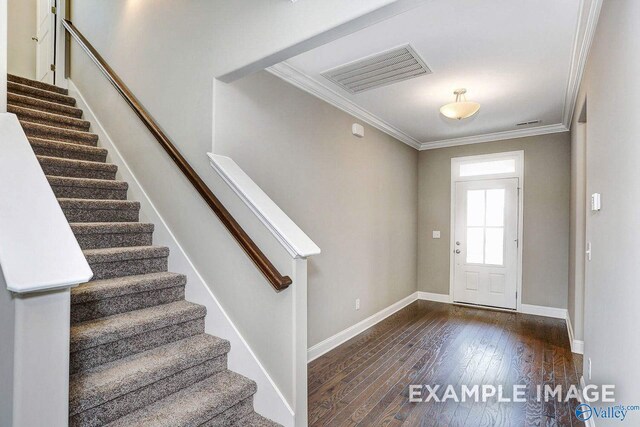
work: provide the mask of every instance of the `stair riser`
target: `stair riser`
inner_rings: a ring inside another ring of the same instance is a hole
[[[76,235],[76,238],[82,249],[95,249],[119,247],[146,246],[150,246],[152,243],[152,238],[153,234],[151,232],[147,233],[123,233],[101,234],[97,233],[93,234],[84,234]]]
[[[85,132],[89,131],[91,125],[87,122],[79,122],[70,118],[57,118],[53,119],[46,116],[43,117],[34,112],[33,114],[20,112],[15,112],[15,113],[19,120],[28,122],[41,124],[47,126],[51,126],[59,128],[74,130]],[[13,112],[11,106],[8,107],[9,112]]]
[[[71,310],[71,323],[74,324],[103,317],[169,303],[184,299],[185,295],[185,291],[184,286],[177,286],[168,288],[155,290],[146,292],[142,292],[94,301],[78,304],[73,304]]]
[[[108,279],[110,278],[160,272],[164,272],[168,270],[168,261],[167,257],[136,259],[103,263],[89,263],[94,275],[92,280]]]
[[[27,137],[39,138],[44,139],[88,146],[97,146],[98,139],[97,135],[88,133],[81,134],[72,132],[68,132],[68,129],[64,129],[57,127],[40,127],[30,126],[27,124],[23,124],[23,128]]]
[[[95,199],[118,200],[126,200],[127,196],[127,190],[113,189],[106,188],[84,187],[57,185],[51,185],[52,188],[56,197],[61,198]]]
[[[12,82],[7,82],[8,92],[40,99],[51,102],[72,106],[76,105],[76,100],[70,97],[52,92],[42,90],[28,86],[16,84]]]
[[[85,371],[105,363],[110,362],[185,338],[199,334],[204,332],[204,317],[203,317],[172,325],[141,334],[119,340],[114,342],[96,346],[83,350],[75,351],[70,354],[70,369],[72,373]]]
[[[89,161],[102,162],[102,163],[106,162],[107,155],[107,151],[87,152],[88,151],[75,150],[73,146],[69,147],[62,147],[46,144],[36,144],[32,143],[32,148],[35,154],[37,155],[62,158],[69,159]]]
[[[115,180],[116,175],[116,171],[110,171],[94,169],[67,167],[62,167],[55,165],[40,163],[45,174],[45,175],[66,177],[98,179],[111,180]]]
[[[69,427],[95,427],[102,426],[129,413],[148,405],[167,396],[225,370],[227,365],[227,355],[222,355],[198,365],[182,371],[142,388],[109,401],[101,405],[87,410],[71,417],[69,421]]]
[[[49,113],[62,115],[74,118],[81,118],[83,114],[82,110],[65,105],[53,103],[34,98],[32,98],[16,95],[18,94],[8,93],[8,104],[32,109]]]
[[[200,425],[199,427],[217,427],[230,426],[234,424],[234,422],[247,416],[253,412],[253,396],[245,399],[234,406],[226,410],[212,419]]]
[[[89,209],[63,208],[63,211],[69,223],[70,222],[77,222],[81,223],[92,222],[139,222],[139,209]]]

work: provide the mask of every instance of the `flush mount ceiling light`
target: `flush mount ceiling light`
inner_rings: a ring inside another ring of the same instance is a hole
[[[441,114],[449,118],[461,120],[472,116],[477,113],[480,108],[480,104],[479,103],[466,100],[466,89],[463,88],[453,91],[456,96],[455,102],[444,105],[440,109]]]

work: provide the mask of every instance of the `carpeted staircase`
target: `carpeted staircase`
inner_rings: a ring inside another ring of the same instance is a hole
[[[17,115],[94,274],[93,280],[71,291],[71,316],[69,426],[278,426],[253,411],[254,382],[227,369],[228,341],[204,333],[205,307],[185,301],[186,276],[167,271],[169,248],[152,245],[154,225],[139,222],[140,203],[127,200],[128,183],[116,180],[117,166],[106,163],[107,150],[98,147],[98,136],[89,132],[90,124],[82,119],[82,112],[64,89],[10,75],[8,79],[8,111]]]

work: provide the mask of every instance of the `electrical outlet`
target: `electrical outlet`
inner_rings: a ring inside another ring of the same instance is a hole
[[[358,297],[355,301],[355,309],[358,310],[360,309],[360,300]]]
[[[592,363],[591,358],[588,358],[588,377],[590,381],[592,378]]]
[[[435,239],[440,239],[441,237],[441,232],[439,231],[434,230],[433,232],[432,230],[432,238]]]

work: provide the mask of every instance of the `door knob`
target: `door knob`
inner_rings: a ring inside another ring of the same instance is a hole
[[[456,249],[455,252],[456,254],[460,254],[461,250],[460,252],[460,249]]]
[[[455,243],[457,246],[461,245],[461,242],[460,241],[456,241]]]

